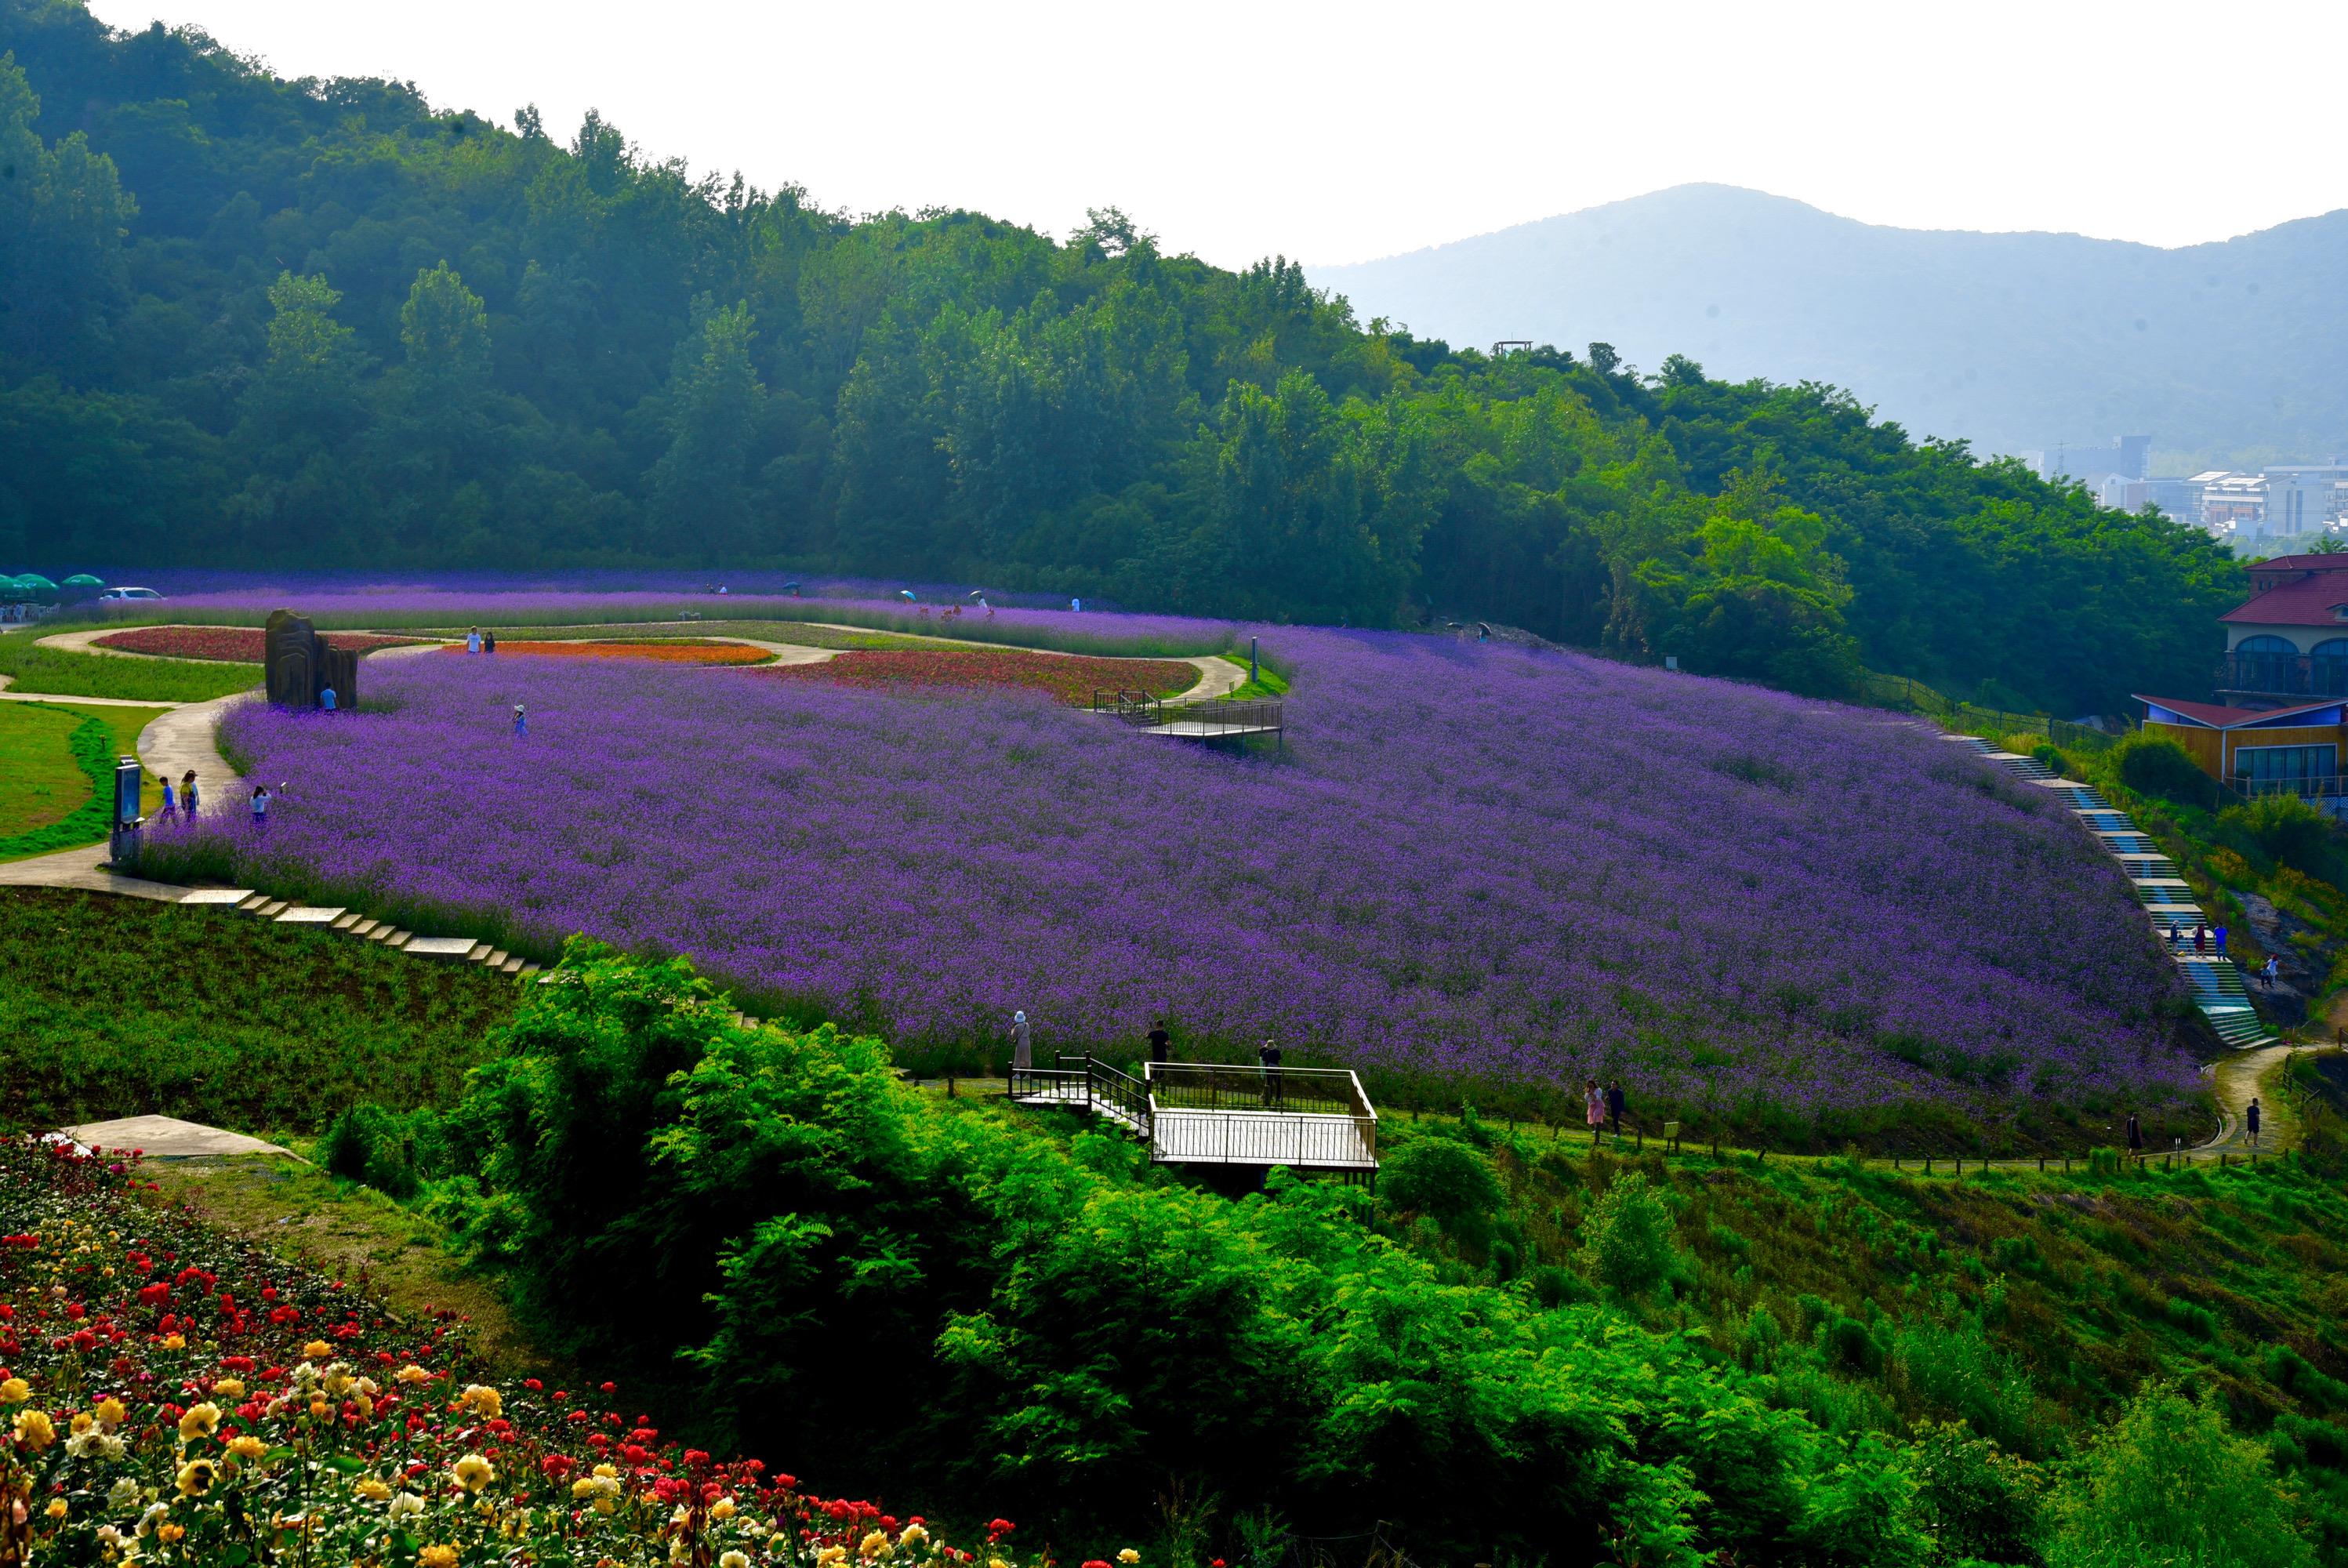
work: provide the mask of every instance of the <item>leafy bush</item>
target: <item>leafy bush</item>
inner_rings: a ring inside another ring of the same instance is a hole
[[[2112,1426],[2097,1435],[2080,1468],[2057,1491],[2054,1504],[2057,1525],[2049,1553],[2051,1568],[2137,1568],[2155,1563],[2178,1563],[2201,1568],[2302,1568],[2315,1561],[2289,1495],[2274,1476],[2264,1445],[2232,1434],[2214,1395],[2190,1399],[2171,1385],[2153,1384],[2141,1390]]]
[[[2123,739],[2111,754],[2116,762],[2123,783],[2137,791],[2205,809],[2214,809],[2218,799],[2217,785],[2176,739],[2142,730]]]
[[[2326,875],[2332,871],[2334,834],[2332,820],[2294,794],[2265,795],[2245,805],[2230,807],[2219,815],[2219,828],[2241,832],[2273,861],[2312,875]]]
[[[427,1109],[402,1115],[368,1102],[351,1106],[335,1118],[321,1141],[320,1161],[334,1174],[363,1182],[403,1201],[415,1196],[436,1164],[440,1140],[438,1118]]]
[[[1427,1214],[1450,1236],[1481,1244],[1488,1235],[1492,1217],[1501,1205],[1503,1194],[1487,1160],[1478,1150],[1449,1137],[1424,1134],[1397,1144],[1383,1160],[1379,1174],[1381,1204],[1395,1212]]]
[[[1673,1212],[1669,1203],[1641,1171],[1620,1173],[1591,1207],[1584,1227],[1586,1239],[1581,1258],[1595,1277],[1627,1300],[1648,1296],[1681,1269],[1681,1259],[1673,1243]]]

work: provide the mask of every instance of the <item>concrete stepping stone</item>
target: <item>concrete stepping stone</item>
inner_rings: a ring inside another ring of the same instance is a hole
[[[412,955],[453,962],[462,962],[469,959],[477,944],[471,939],[458,937],[415,937],[409,934],[403,944],[397,935],[394,939],[395,944]]]
[[[140,1150],[149,1160],[196,1160],[253,1154],[290,1155],[290,1150],[252,1137],[175,1118],[149,1115],[67,1127],[58,1130],[59,1134],[87,1148],[123,1151]]]
[[[176,902],[188,906],[236,908],[256,896],[252,889],[194,889],[186,893]]]
[[[275,923],[324,928],[332,926],[336,921],[345,917],[347,913],[343,907],[304,906],[294,906],[285,909],[275,917]]]
[[[359,923],[360,918],[355,913],[344,912],[331,924],[331,929],[342,932],[348,932]]]
[[[383,939],[388,947],[404,950],[413,942],[412,934],[402,930],[395,930]]]

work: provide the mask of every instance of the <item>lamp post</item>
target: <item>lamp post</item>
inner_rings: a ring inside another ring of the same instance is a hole
[[[1249,681],[1251,686],[1257,684],[1259,677],[1258,653],[1258,638],[1251,635],[1249,666]]]

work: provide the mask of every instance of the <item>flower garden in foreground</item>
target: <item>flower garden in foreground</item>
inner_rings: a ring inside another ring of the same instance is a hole
[[[11,1140],[0,1152],[0,1487],[17,1508],[0,1512],[0,1560],[34,1563],[212,1564],[282,1562],[420,1568],[524,1562],[552,1565],[676,1563],[712,1568],[787,1563],[809,1568],[905,1568],[977,1562],[1010,1568],[1012,1523],[997,1519],[964,1551],[913,1516],[899,1518],[867,1501],[821,1499],[756,1460],[724,1460],[670,1440],[610,1382],[574,1389],[471,1381],[461,1324],[404,1319],[343,1283],[287,1265],[143,1199],[136,1164]]]
[[[263,843],[235,816],[150,838],[160,871],[178,865],[551,955],[570,931],[691,953],[764,1007],[848,1018],[889,1036],[911,1065],[964,1069],[1003,1056],[1004,1019],[1025,1008],[1042,1049],[1115,1049],[1165,1016],[1186,1052],[1239,1054],[1264,1037],[1445,1092],[1569,1094],[1585,1075],[1622,1074],[1636,1102],[1715,1116],[1865,1117],[1921,1103],[2001,1119],[2035,1102],[2100,1108],[2189,1098],[2195,1068],[2170,1031],[2178,985],[2116,869],[2062,814],[1884,715],[1586,658],[1386,634],[1260,628],[1291,676],[1287,762],[1272,764],[1169,746],[1024,692],[992,691],[944,705],[825,682],[570,661],[407,660],[370,677],[398,711],[326,722],[252,707],[230,717],[226,738],[283,789]],[[1114,619],[1016,613],[1039,640]],[[529,704],[529,739],[508,735],[511,703]]]

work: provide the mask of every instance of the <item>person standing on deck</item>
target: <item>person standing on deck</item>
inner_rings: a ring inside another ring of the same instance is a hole
[[[1032,1070],[1032,1043],[1030,1024],[1023,1009],[1014,1012],[1013,1023],[1014,1046],[1013,1065],[1014,1070]]]
[[[1277,1109],[1281,1106],[1282,1096],[1281,1067],[1282,1053],[1274,1039],[1266,1038],[1259,1049],[1259,1057],[1262,1078],[1262,1103],[1268,1108]]]
[[[1148,1035],[1148,1058],[1152,1065],[1163,1065],[1170,1061],[1170,1035],[1166,1026],[1166,1019],[1160,1018]]]

